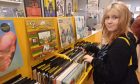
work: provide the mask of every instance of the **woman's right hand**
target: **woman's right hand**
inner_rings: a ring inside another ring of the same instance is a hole
[[[94,58],[95,57],[93,57],[89,55],[86,55],[83,57],[84,61],[91,63]]]

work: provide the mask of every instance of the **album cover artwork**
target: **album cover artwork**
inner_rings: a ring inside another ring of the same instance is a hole
[[[55,0],[44,0],[44,16],[49,17],[55,17],[56,15],[55,4]]]
[[[75,20],[76,30],[76,34],[77,40],[81,38],[84,38],[85,37],[85,33],[84,35],[85,31],[85,25],[83,24],[85,24],[84,20],[84,16],[75,16]]]
[[[42,16],[41,5],[41,0],[24,0],[25,8],[26,16],[29,17],[41,17]]]
[[[0,20],[0,77],[18,68],[22,66],[23,64],[22,58],[20,50],[18,43],[18,41],[15,30],[13,21],[11,20]]]
[[[78,0],[72,0],[73,4],[73,12],[77,13],[78,11]]]
[[[64,18],[58,18],[58,24],[60,39],[62,49],[63,48],[74,42],[74,35],[72,22],[72,18],[70,17],[66,17]]]
[[[72,16],[73,8],[72,0],[66,0],[66,6],[65,4],[66,14],[65,12],[66,16]]]
[[[65,0],[56,0],[56,8],[57,16],[64,16],[65,14],[65,13],[64,10],[65,12],[64,8]]]
[[[49,18],[47,19],[32,19],[26,20],[26,26],[28,38],[29,39],[30,49],[33,57],[43,56],[47,54],[48,52],[52,52],[58,49],[58,45],[56,35],[56,30],[55,25],[56,25],[54,21],[56,20],[53,18]]]

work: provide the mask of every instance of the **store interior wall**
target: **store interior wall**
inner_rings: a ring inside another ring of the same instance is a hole
[[[87,0],[78,0],[78,15],[81,16],[86,16],[87,8]]]
[[[122,1],[126,3],[126,4],[130,4],[131,6],[130,10],[133,12],[137,12],[135,11],[135,7],[140,6],[139,2],[140,4],[140,0],[119,0],[117,1]]]
[[[115,0],[99,0],[99,10],[106,9],[104,8]]]
[[[136,11],[136,7],[140,7],[140,6],[139,2],[140,4],[140,0],[119,0],[117,1],[122,1],[127,4],[130,4],[131,6],[130,11],[134,13],[134,19],[139,13],[140,15],[140,11]],[[136,15],[135,16],[135,14],[136,14]]]

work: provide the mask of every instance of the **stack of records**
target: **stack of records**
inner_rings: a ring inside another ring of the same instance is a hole
[[[66,69],[64,68],[66,68],[70,65],[71,65],[72,62],[69,61],[59,57],[53,57],[49,59],[44,61],[37,65],[32,68],[33,70],[33,79],[37,80],[39,83],[44,84],[48,83],[51,84],[53,83],[53,79],[57,76],[62,72]]]
[[[65,50],[60,53],[63,54],[64,54],[69,57],[72,61],[59,57],[55,56],[48,59],[35,66],[31,69],[33,69],[33,79],[38,81],[39,83],[44,84],[62,84],[64,83],[69,84],[73,83],[72,84],[78,83],[76,82],[80,80],[78,80],[84,72],[86,72],[88,67],[89,67],[90,64],[86,62],[83,62],[83,55],[84,57],[87,53],[82,50],[81,47],[84,47],[88,45],[91,45],[91,43],[87,42],[80,42],[76,44],[75,45],[74,49],[72,49],[70,48]]]

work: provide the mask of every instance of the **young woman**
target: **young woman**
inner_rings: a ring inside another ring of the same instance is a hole
[[[101,43],[102,44],[102,48],[100,50],[95,46],[94,45],[88,46],[85,49],[86,51],[95,53],[95,56],[86,55],[84,56],[84,60],[91,63],[93,67],[94,70],[93,75],[94,83],[97,84],[139,84],[137,79],[136,75],[130,76],[134,73],[128,74],[130,73],[129,68],[129,64],[132,54],[132,47],[129,46],[134,45],[134,47],[135,47],[134,43],[130,41],[127,34],[128,34],[128,28],[130,20],[130,14],[129,10],[125,4],[121,2],[117,2],[108,6],[104,12],[103,19],[102,18],[103,35],[103,39]],[[133,35],[134,34],[130,33],[131,39],[133,39]]]

